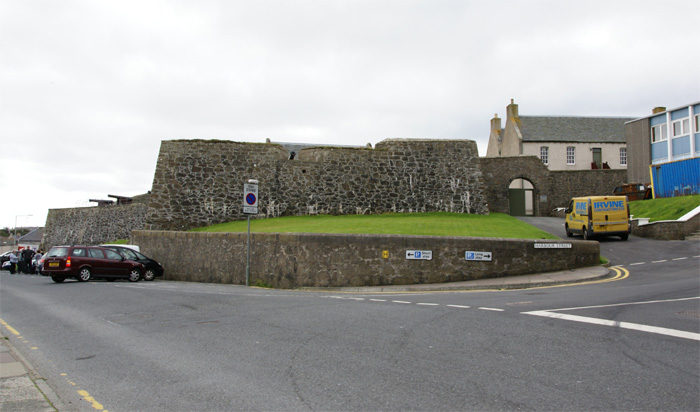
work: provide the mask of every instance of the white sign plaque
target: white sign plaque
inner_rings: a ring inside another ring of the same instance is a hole
[[[413,260],[432,260],[432,251],[428,250],[407,250],[406,253],[406,259]]]
[[[258,214],[258,185],[253,183],[244,183],[243,208],[243,212],[251,214]]]
[[[548,243],[538,242],[534,244],[534,248],[539,249],[539,248],[552,249],[565,249],[572,248],[572,244],[570,243]]]
[[[492,252],[480,251],[466,251],[465,254],[465,260],[470,261],[492,261]]]

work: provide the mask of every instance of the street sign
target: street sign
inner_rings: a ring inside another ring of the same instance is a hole
[[[547,243],[537,242],[534,244],[534,248],[558,249],[560,248],[565,249],[572,248],[572,244],[570,243]]]
[[[243,212],[250,214],[258,214],[258,185],[254,183],[244,183],[243,208]]]
[[[406,253],[406,259],[413,260],[432,260],[432,251],[428,250],[407,250]]]
[[[470,261],[492,261],[492,252],[476,251],[466,251],[465,254],[465,260]]]

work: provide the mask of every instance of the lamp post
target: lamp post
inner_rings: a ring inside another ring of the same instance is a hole
[[[15,218],[14,236],[14,240],[16,245],[18,244],[17,231],[17,218],[20,217],[30,217],[34,215],[29,214],[27,215],[16,215]]]

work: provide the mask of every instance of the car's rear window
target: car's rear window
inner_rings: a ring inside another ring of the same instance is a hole
[[[46,257],[63,257],[67,256],[68,252],[68,247],[54,247],[47,253]]]

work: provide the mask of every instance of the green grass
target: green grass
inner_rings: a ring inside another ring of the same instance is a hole
[[[700,195],[687,196],[633,201],[629,203],[630,213],[635,218],[649,218],[651,222],[663,220],[676,220],[700,205]]]
[[[255,220],[251,220],[251,232],[280,233],[335,233],[358,234],[382,234],[448,236],[485,237],[527,239],[556,239],[558,238],[506,214],[495,213],[483,215],[437,212],[426,213],[330,216],[326,215],[302,216],[294,216]],[[216,232],[247,232],[247,221],[234,221],[196,229],[191,231]]]

